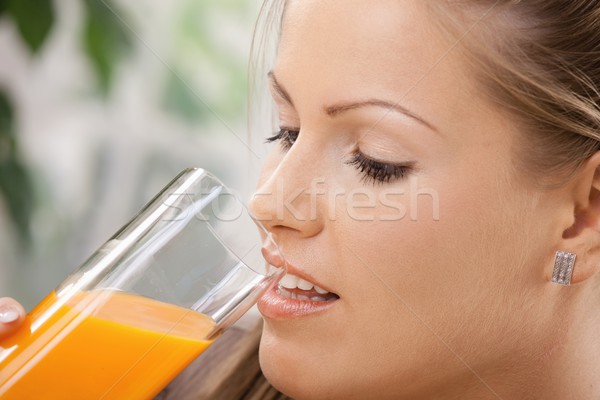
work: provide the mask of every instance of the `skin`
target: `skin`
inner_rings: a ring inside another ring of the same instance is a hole
[[[0,299],[0,339],[9,335],[15,331],[22,323],[25,317],[25,311],[19,303],[13,299],[4,297]]]
[[[441,35],[423,1],[380,0],[376,3],[351,0],[306,0],[288,2],[277,59],[272,71],[279,87],[272,90],[279,112],[280,126],[301,131],[290,149],[273,148],[264,167],[251,208],[272,233],[291,265],[314,278],[315,283],[341,296],[332,308],[319,314],[289,319],[266,318],[259,355],[263,371],[272,384],[295,399],[513,399],[596,398],[599,350],[593,335],[600,322],[591,310],[600,306],[600,283],[598,276],[598,154],[590,159],[569,182],[554,190],[539,188],[513,168],[521,131],[512,117],[480,94],[459,53],[448,50],[452,44]],[[414,163],[414,168],[406,177],[380,184],[365,180],[355,166],[347,163],[357,149],[375,159],[397,164]],[[554,254],[559,249],[579,254],[571,288],[550,283]],[[398,104],[425,121],[377,106],[360,107],[330,116],[324,110],[330,105],[376,98]],[[394,210],[379,199],[367,207],[356,207],[371,196],[377,200],[385,192],[403,193],[390,197],[406,214],[395,221],[384,220]],[[310,197],[317,179],[322,195]],[[282,195],[291,207],[281,207]]]

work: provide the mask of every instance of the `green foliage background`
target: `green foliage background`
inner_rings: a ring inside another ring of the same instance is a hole
[[[246,92],[246,59],[223,49],[223,45],[214,39],[214,33],[219,31],[219,13],[238,20],[241,26],[253,14],[256,4],[243,0],[200,1],[196,0],[183,0],[173,32],[167,32],[172,36],[173,52],[165,55],[165,78],[162,84],[162,106],[167,113],[187,124],[197,124],[215,119],[204,100],[209,99],[211,109],[223,118],[238,118],[245,108]],[[83,29],[78,40],[94,74],[98,97],[109,101],[119,67],[136,50],[144,47],[142,38],[136,37],[136,21],[127,14],[116,0],[79,0],[84,11]],[[0,202],[4,203],[22,250],[27,251],[31,245],[31,217],[42,200],[31,169],[27,164],[20,144],[19,109],[9,90],[0,81]],[[57,26],[57,5],[60,0],[0,0],[0,23],[10,22],[15,28],[22,43],[34,61],[47,50],[47,44]],[[226,86],[220,97],[204,91],[203,82],[210,82],[218,73],[226,77]],[[204,63],[206,73],[199,77],[194,68],[195,62]],[[189,85],[190,80],[197,84]]]
[[[18,128],[15,123],[15,107],[8,93],[0,86],[0,194],[5,200],[11,219],[23,245],[29,246],[31,238],[30,226],[31,214],[35,205],[35,191],[29,171],[20,154]],[[81,42],[96,72],[99,90],[106,94],[109,90],[114,69],[119,58],[130,45],[130,37],[112,10],[113,6],[109,0],[84,0],[86,12],[85,32]],[[40,52],[55,23],[55,12],[52,0],[0,0],[0,19],[12,19],[23,41],[33,56]]]

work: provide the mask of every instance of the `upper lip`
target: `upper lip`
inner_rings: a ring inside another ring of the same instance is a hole
[[[299,269],[291,264],[279,253],[274,252],[268,248],[262,247],[262,253],[266,261],[270,264],[276,267],[280,268],[285,266],[287,273],[294,275],[315,285],[331,293],[336,293],[329,289],[325,286],[321,285],[316,279],[309,274]]]

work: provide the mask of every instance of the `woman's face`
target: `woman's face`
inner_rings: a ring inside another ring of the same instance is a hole
[[[552,311],[537,299],[543,298],[552,257],[550,209],[548,198],[518,182],[514,159],[517,130],[509,117],[482,96],[451,39],[444,38],[422,0],[399,1],[305,0],[288,1],[278,55],[271,77],[272,94],[279,110],[280,126],[286,129],[266,162],[252,206],[271,231],[284,252],[292,272],[309,283],[286,278],[288,289],[274,288],[258,305],[265,318],[260,357],[264,373],[275,386],[293,397],[314,399],[419,398],[453,388],[460,394],[479,393],[480,398],[495,398],[490,388],[502,395],[502,381],[493,378],[498,371],[526,369],[520,357],[543,356],[554,344],[545,342]],[[313,285],[335,294],[320,294]]]

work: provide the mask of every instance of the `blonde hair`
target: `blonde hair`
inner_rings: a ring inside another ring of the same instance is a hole
[[[434,1],[428,3],[438,16],[437,20],[456,40],[457,47],[464,52],[466,60],[484,92],[492,99],[514,115],[525,133],[520,139],[515,154],[517,161],[514,165],[531,181],[547,187],[559,186],[575,172],[585,161],[600,149],[600,2],[596,0],[454,0]]]
[[[275,108],[271,101],[268,89],[267,78],[267,72],[275,62],[285,9],[287,1],[283,0],[263,0],[255,26],[251,44],[248,73],[248,143],[252,142],[252,131],[261,132],[265,127],[265,122],[269,125],[266,129],[275,129],[278,123],[276,119]],[[264,132],[256,135],[264,140],[266,136]]]

